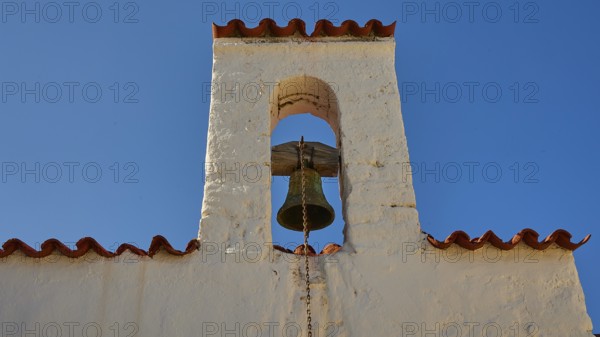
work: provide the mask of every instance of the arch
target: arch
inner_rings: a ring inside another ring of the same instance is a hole
[[[335,83],[328,83],[315,77],[302,75],[298,76],[290,77],[281,81],[275,86],[270,99],[270,131],[273,132],[279,121],[291,115],[305,113],[309,113],[326,121],[334,132],[336,139],[336,147],[339,148],[341,144],[340,140],[339,113],[337,98],[335,94]]]
[[[273,88],[269,102],[270,108],[270,137],[281,120],[293,115],[309,114],[326,122],[335,136],[336,148],[341,149],[341,140],[340,115],[339,106],[336,94],[337,84],[333,83],[328,83],[321,79],[311,76],[301,75],[286,78],[278,82]],[[338,181],[337,185],[339,190],[341,212],[336,212],[336,218],[340,219],[342,224],[342,239],[344,244],[346,241],[346,229],[345,212],[346,202],[343,196],[343,165],[340,165],[340,170],[338,173]]]

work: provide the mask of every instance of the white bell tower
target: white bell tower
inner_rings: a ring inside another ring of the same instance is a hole
[[[302,20],[292,20],[287,27],[278,27],[274,21],[266,19],[257,28],[249,29],[240,21],[234,20],[224,27],[214,26],[214,55],[211,102],[206,159],[207,171],[199,239],[230,244],[253,242],[271,242],[271,145],[271,133],[279,121],[291,115],[308,112],[326,121],[333,130],[341,157],[339,177],[342,202],[342,214],[345,225],[345,248],[359,252],[365,249],[385,251],[399,247],[404,240],[419,240],[420,232],[411,177],[402,174],[409,159],[400,106],[399,94],[394,65],[395,42],[393,36],[395,23],[385,27],[379,21],[371,20],[363,28],[349,21],[337,28],[324,21],[319,22],[313,34],[307,37]],[[246,167],[261,170],[260,180],[252,170],[252,179],[245,179]]]

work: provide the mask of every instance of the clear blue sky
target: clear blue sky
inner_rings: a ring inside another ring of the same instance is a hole
[[[262,17],[274,17],[281,25],[297,15],[306,21],[309,33],[317,19],[366,21],[374,17],[387,24],[396,21],[396,66],[411,160],[419,170],[413,178],[422,228],[440,239],[460,228],[477,237],[490,228],[507,240],[524,227],[534,228],[544,237],[559,227],[569,230],[577,241],[590,232],[596,237],[574,254],[593,322],[600,324],[600,291],[597,287],[600,228],[597,220],[600,162],[597,152],[600,110],[597,106],[600,50],[598,41],[600,2],[591,0],[530,2],[374,1],[257,2],[185,1],[171,2],[146,0],[137,2],[75,2],[69,7],[59,2],[3,2],[0,11],[0,83],[0,159],[3,168],[0,184],[0,242],[16,236],[34,246],[52,236],[69,243],[90,235],[109,248],[128,241],[146,249],[153,235],[162,234],[180,249],[197,234],[203,191],[203,173],[209,105],[205,90],[211,79],[212,45],[211,24],[242,18],[254,27]],[[307,139],[333,144],[333,136],[322,121],[297,116],[298,124],[286,119],[275,131],[273,144],[297,139],[303,133]],[[329,241],[342,242],[340,217],[331,228],[313,234],[313,243],[320,246]],[[274,181],[274,210],[278,209],[287,188],[285,180]],[[325,182],[329,200],[339,209],[336,181]],[[284,243],[300,237],[282,232],[274,225],[274,239]]]

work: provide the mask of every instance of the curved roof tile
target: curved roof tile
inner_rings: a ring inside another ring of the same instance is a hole
[[[36,258],[46,257],[56,251],[69,258],[80,258],[91,250],[100,256],[108,258],[118,256],[127,250],[136,255],[152,257],[162,250],[171,255],[180,256],[189,254],[199,249],[200,245],[199,241],[194,239],[189,242],[184,251],[177,250],[172,247],[168,240],[161,236],[155,236],[152,240],[148,251],[140,249],[130,244],[122,244],[113,252],[108,251],[92,238],[86,237],[79,240],[76,244],[76,249],[71,249],[63,243],[56,239],[50,239],[42,243],[39,251],[35,249],[18,239],[11,239],[5,242],[0,250],[0,259],[19,251],[29,257]],[[471,239],[464,231],[456,231],[451,234],[443,241],[439,241],[429,234],[427,238],[428,242],[438,249],[447,249],[453,244],[469,250],[476,250],[488,243],[501,250],[510,250],[517,246],[521,241],[527,245],[537,250],[544,250],[554,244],[565,249],[573,251],[589,241],[592,235],[588,235],[579,242],[571,242],[572,235],[568,231],[561,229],[557,230],[540,242],[538,232],[531,229],[523,229],[509,241],[504,242],[492,231],[488,231],[480,237]],[[312,256],[336,253],[343,248],[339,245],[333,243],[328,244],[318,255],[310,245],[308,254]],[[299,245],[294,251],[275,245],[274,249],[287,253],[304,255],[304,245]]]
[[[333,254],[341,250],[343,246],[333,243],[327,244],[318,255],[315,250],[312,246],[308,245],[308,255],[313,256]],[[274,245],[274,249],[281,251],[285,253],[293,254],[298,255],[304,255],[304,245],[300,245],[293,250],[293,251],[277,245]]]
[[[122,244],[113,252],[107,250],[94,239],[90,237],[86,237],[79,240],[76,244],[76,249],[72,249],[57,239],[49,239],[42,243],[39,251],[35,249],[18,239],[11,239],[5,242],[0,250],[0,258],[6,257],[18,251],[22,252],[25,256],[33,258],[43,258],[57,252],[64,256],[71,258],[79,258],[92,251],[100,256],[108,258],[118,256],[127,250],[136,255],[152,257],[162,250],[171,255],[178,256],[184,256],[200,249],[200,244],[198,240],[194,239],[189,242],[184,251],[177,250],[173,248],[166,238],[160,235],[153,238],[147,252],[130,244]],[[332,254],[342,249],[341,246],[332,243],[327,245],[320,254],[316,254],[315,250],[309,245],[309,255],[313,256],[327,254]],[[304,251],[302,245],[298,246],[294,251],[275,245],[274,249],[287,253],[302,255]]]
[[[289,21],[287,26],[280,27],[273,19],[268,18],[261,20],[255,28],[248,28],[244,22],[238,19],[231,20],[224,26],[213,24],[213,38],[252,37],[287,37],[291,36],[312,37],[336,37],[343,36],[366,37],[389,37],[394,36],[396,22],[386,26],[379,21],[374,19],[370,20],[362,27],[356,22],[352,20],[346,20],[340,26],[336,26],[328,20],[320,20],[315,23],[314,31],[309,36],[306,32],[306,25],[304,21],[296,18]]]
[[[572,236],[568,231],[561,229],[555,231],[543,240],[539,242],[539,235],[536,231],[526,228],[517,233],[511,240],[505,242],[498,237],[492,230],[488,231],[480,237],[471,239],[468,234],[462,231],[456,231],[452,233],[443,241],[438,241],[432,236],[428,234],[427,240],[435,247],[441,249],[446,249],[453,244],[456,244],[463,248],[470,250],[475,250],[481,248],[488,243],[501,250],[510,250],[517,246],[521,241],[530,247],[539,250],[544,250],[553,244],[553,243],[565,249],[573,251],[590,240],[591,235],[587,235],[584,239],[577,243],[571,241]]]
[[[48,256],[56,251],[65,256],[71,258],[77,258],[81,257],[90,251],[90,250],[103,257],[113,257],[121,255],[124,251],[128,250],[132,253],[141,256],[147,256],[151,257],[157,254],[161,250],[165,250],[169,255],[181,256],[189,254],[195,251],[199,248],[199,244],[197,240],[191,240],[184,251],[180,251],[173,248],[166,238],[160,236],[154,236],[147,252],[130,244],[121,244],[115,252],[110,252],[103,247],[93,238],[87,237],[80,239],[76,244],[77,248],[73,250],[57,239],[49,239],[42,243],[39,251],[35,249],[18,239],[11,239],[5,242],[0,250],[0,258],[8,256],[16,251],[20,251],[28,257],[37,258],[42,258]]]

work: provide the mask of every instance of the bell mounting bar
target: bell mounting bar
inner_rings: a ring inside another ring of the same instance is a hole
[[[321,177],[337,177],[339,169],[339,150],[325,144],[318,142],[305,142],[305,157],[312,155],[311,162],[314,169],[318,172]],[[298,142],[289,142],[281,144],[272,147],[271,160],[272,164],[271,168],[273,176],[290,176],[298,167]]]

